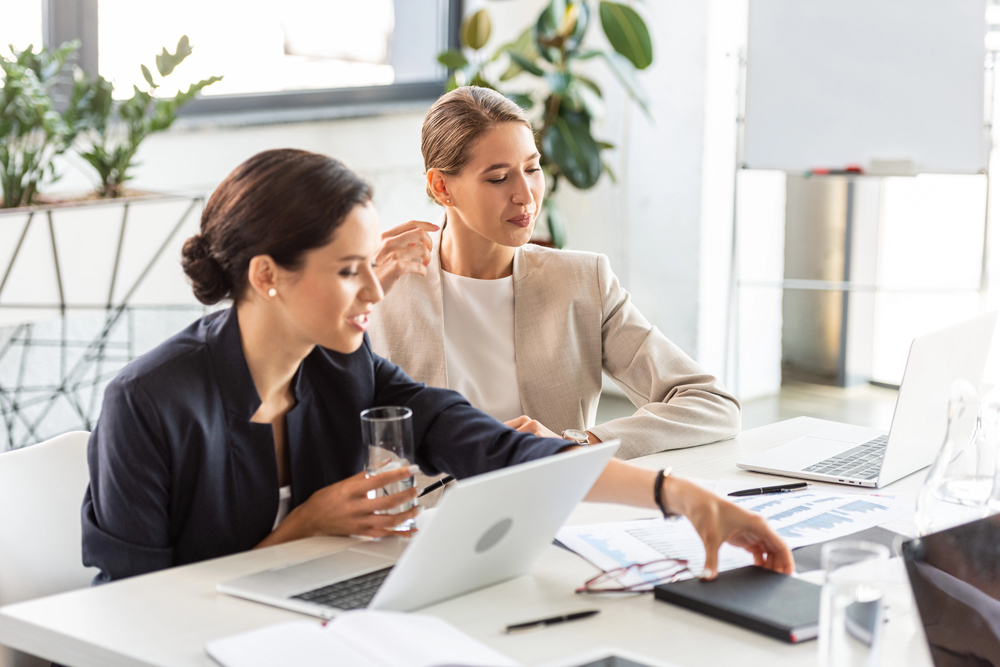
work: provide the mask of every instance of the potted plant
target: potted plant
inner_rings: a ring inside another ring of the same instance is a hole
[[[23,51],[11,51],[11,57],[0,55],[0,67],[4,76],[0,96],[0,154],[2,209],[37,204],[40,182],[57,180],[53,161],[70,147],[75,137],[86,123],[81,111],[86,102],[87,88],[75,81],[72,96],[61,113],[52,99],[57,85],[66,81],[69,68],[68,64],[78,48],[78,42],[70,42],[52,50],[43,49],[36,54],[31,46]]]
[[[184,238],[194,232],[204,194],[144,194],[125,191],[140,143],[150,134],[170,127],[182,105],[220,77],[205,79],[172,96],[157,96],[157,87],[193,52],[186,36],[181,38],[172,54],[166,48],[156,58],[156,75],[142,65],[147,90],[134,87],[130,99],[116,101],[112,84],[102,77],[88,77],[71,65],[76,43],[36,54],[31,48],[2,59],[4,78],[0,101],[0,159],[3,169],[4,207],[0,212],[0,238],[14,241],[0,256],[0,358],[0,383],[0,438],[9,447],[25,446],[70,428],[91,428],[100,408],[100,396],[109,378],[133,357],[137,344],[136,319],[175,329],[205,312],[191,296],[177,258]],[[97,190],[81,197],[38,196],[39,185],[54,180],[53,158],[74,149],[97,174]],[[73,81],[67,101],[54,102],[59,83]],[[30,366],[29,375],[17,370]]]
[[[449,90],[462,85],[486,86],[500,91],[531,113],[543,170],[550,184],[549,192],[555,194],[562,179],[582,190],[592,188],[605,173],[614,181],[614,174],[600,153],[615,147],[612,143],[594,138],[592,123],[603,116],[603,94],[599,85],[581,71],[582,63],[596,58],[604,61],[633,100],[648,114],[647,98],[635,72],[648,68],[653,60],[652,41],[643,18],[628,5],[608,0],[601,0],[593,6],[585,0],[552,0],[535,21],[512,42],[502,45],[492,54],[481,53],[491,33],[491,22],[487,11],[483,8],[465,20],[460,33],[462,49],[451,49],[440,54],[438,60],[452,71],[448,86]],[[545,199],[546,220],[552,244],[561,248],[565,242],[564,226],[552,196]],[[602,30],[612,49],[592,48],[585,43],[588,30],[594,22],[595,8]],[[521,74],[533,78],[524,81]]]
[[[172,97],[155,97],[155,91],[161,84],[156,83],[148,67],[143,64],[140,69],[150,89],[144,91],[135,86],[131,97],[118,103],[113,100],[114,85],[100,75],[84,84],[88,89],[83,113],[93,131],[81,134],[81,144],[77,153],[97,171],[99,182],[97,192],[100,197],[115,198],[125,195],[125,182],[132,178],[130,171],[135,164],[135,156],[142,141],[150,134],[168,129],[177,118],[177,111],[204,88],[221,80],[221,76],[213,76],[190,85],[186,91],[180,91]],[[179,39],[174,54],[164,48],[155,60],[156,69],[161,79],[170,75],[192,52],[188,37],[184,35]]]

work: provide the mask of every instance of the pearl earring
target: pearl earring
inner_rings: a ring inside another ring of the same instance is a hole
[[[451,200],[450,199],[446,199],[445,202],[447,204],[451,204]]]
[[[274,298],[277,294],[277,290],[274,288],[270,288],[268,291],[268,296]]]

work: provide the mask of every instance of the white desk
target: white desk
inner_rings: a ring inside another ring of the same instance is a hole
[[[141,576],[102,586],[11,605],[0,608],[0,643],[75,667],[158,665],[215,665],[203,651],[209,640],[283,621],[308,617],[217,593],[214,586],[221,581],[333,550],[352,538],[313,538]],[[529,575],[430,607],[422,611],[439,617],[524,664],[539,664],[598,646],[614,646],[677,665],[806,666],[816,663],[817,642],[791,645],[654,600],[650,595],[605,599],[573,595],[574,588],[594,574],[595,569],[578,556],[552,546]],[[766,482],[768,476],[740,471],[734,465],[738,459],[797,437],[823,421],[804,417],[748,431],[731,441],[649,456],[635,462],[651,469],[671,464],[678,475],[705,478],[739,477]],[[917,667],[932,664],[914,612],[887,625],[897,664]],[[511,636],[502,634],[504,625],[585,608],[601,608],[602,614],[590,619]],[[583,503],[568,521],[576,524],[652,516],[648,511],[609,505]],[[891,486],[897,493],[914,497],[925,475],[919,472]]]

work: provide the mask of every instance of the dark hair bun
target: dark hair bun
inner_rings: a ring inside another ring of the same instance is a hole
[[[217,260],[212,257],[207,240],[200,234],[195,234],[186,241],[182,250],[182,266],[185,273],[191,280],[194,294],[197,299],[204,304],[209,305],[215,304],[227,296],[231,289],[224,270]]]

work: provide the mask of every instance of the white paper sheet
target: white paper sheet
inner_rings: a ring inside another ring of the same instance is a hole
[[[730,492],[748,488],[747,480],[721,480],[715,491],[726,499],[750,511],[763,515],[771,526],[791,548],[795,548],[839,538],[910,515],[915,509],[912,503],[903,501],[893,494],[876,490],[872,492],[857,492],[852,489],[832,490],[827,486],[812,485],[801,490],[785,493],[740,497],[727,497]]]
[[[705,554],[702,542],[690,521],[685,518],[665,520],[661,518],[566,527],[557,532],[557,539],[568,548],[583,557],[602,570],[606,571],[636,563],[645,563],[665,558],[678,558],[688,560],[691,573],[684,578],[700,575],[704,568]],[[719,559],[720,570],[726,570],[753,564],[753,558],[748,552],[725,543],[720,550]],[[637,576],[619,579],[624,585],[636,585],[642,580]],[[639,588],[644,591],[653,588],[651,583]]]
[[[432,667],[442,665],[463,665],[471,667],[516,667],[517,663],[460,631],[443,620],[429,616],[396,612],[359,610],[342,613],[324,627],[320,622],[299,621],[280,624],[210,642],[206,647],[207,654],[224,667],[270,667],[283,664],[310,667]]]
[[[750,511],[763,515],[774,530],[793,548],[839,538],[911,514],[914,510],[911,504],[902,502],[891,494],[830,491],[811,486],[802,491],[727,499]],[[557,533],[557,540],[604,571],[636,563],[645,563],[661,558],[680,558],[689,560],[690,577],[699,575],[704,567],[704,547],[692,524],[685,518],[667,520],[653,519],[564,527]],[[719,554],[719,570],[723,571],[753,564],[753,556],[741,549],[724,543]],[[714,491],[721,495],[749,487],[745,480],[722,480]],[[638,583],[638,579],[621,580],[627,584]]]

